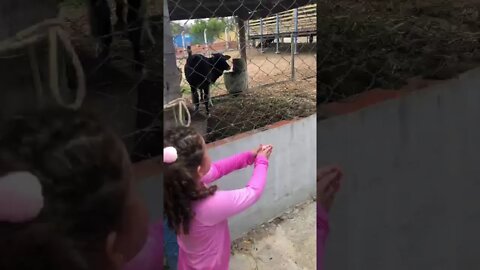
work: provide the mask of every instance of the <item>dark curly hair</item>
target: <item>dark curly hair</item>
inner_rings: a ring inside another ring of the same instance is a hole
[[[202,163],[205,152],[202,142],[202,137],[193,128],[185,127],[177,127],[166,132],[164,136],[164,147],[172,146],[177,149],[178,158],[173,164],[165,164],[164,179],[164,212],[167,218],[169,227],[174,230],[177,234],[188,234],[190,223],[194,215],[192,208],[192,203],[196,200],[202,199],[214,194],[218,187],[214,186],[206,187],[199,182],[197,169]]]
[[[120,228],[125,206],[121,202],[125,201],[128,189],[128,182],[125,176],[125,153],[121,146],[121,141],[92,115],[65,109],[56,108],[40,113],[26,114],[11,119],[1,126],[0,135],[0,176],[17,171],[27,171],[37,176],[41,182],[44,199],[44,207],[38,216],[31,221],[20,223],[0,222],[0,270],[75,270],[110,269],[107,258],[105,241],[109,233]]]

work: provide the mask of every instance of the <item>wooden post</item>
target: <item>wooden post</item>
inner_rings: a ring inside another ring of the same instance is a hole
[[[244,20],[238,17],[237,16],[237,21],[239,32],[240,53],[242,59],[247,63],[247,57],[246,48],[247,48],[246,44],[246,40],[245,21]]]
[[[235,58],[231,61],[233,61],[233,70],[229,72],[224,73],[224,78],[225,86],[229,94],[237,95],[242,92],[248,89],[248,80],[247,67],[246,62],[242,59]]]
[[[167,1],[164,1],[164,10],[168,11],[163,14],[164,25],[163,23],[164,47],[164,81],[163,98],[164,102],[163,105],[165,105],[171,101],[181,97],[179,78],[180,75],[177,67],[176,58],[176,53],[173,42],[170,24]],[[176,124],[174,120],[173,111],[168,111],[163,113],[164,119],[164,130],[168,129],[175,126]]]
[[[250,24],[248,20],[246,22],[245,20],[246,36],[246,44],[247,44],[251,45],[250,36],[251,36],[250,33]]]

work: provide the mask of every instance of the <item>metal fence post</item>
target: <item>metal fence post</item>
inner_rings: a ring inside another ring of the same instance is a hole
[[[291,80],[294,81],[295,81],[295,53],[294,49],[295,49],[294,35],[292,32],[291,37]]]
[[[298,30],[298,8],[297,8],[295,9],[294,10],[294,53],[297,54],[297,48]]]
[[[183,54],[186,56],[187,56],[186,48],[185,39],[185,31],[182,31],[181,35],[182,39]]]
[[[226,48],[227,52],[229,49],[229,40],[228,33],[229,35],[228,31],[228,27],[229,26],[225,27],[225,34]]]
[[[260,21],[260,43],[261,51],[259,52],[263,53],[264,52],[263,47],[264,43],[263,45],[264,41],[263,43],[263,18],[261,18]]]
[[[206,48],[206,53],[208,57],[209,51],[207,36],[207,29],[204,29],[204,40]]]
[[[276,42],[277,40],[276,45],[276,54],[278,54],[280,53],[279,49],[280,37],[280,20],[278,12],[276,15]]]

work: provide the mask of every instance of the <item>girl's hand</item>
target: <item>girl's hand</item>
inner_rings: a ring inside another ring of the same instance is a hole
[[[263,156],[268,159],[269,159],[270,156],[273,150],[273,146],[271,145],[263,145],[261,149],[259,151],[257,155],[258,156]]]
[[[259,146],[251,151],[254,156],[256,157],[262,148],[263,146],[261,143]]]
[[[340,183],[342,182],[343,178],[343,173],[341,169],[335,166],[329,166],[319,169],[317,172],[317,199],[321,206],[328,212],[329,212],[335,198],[335,196],[340,187]]]

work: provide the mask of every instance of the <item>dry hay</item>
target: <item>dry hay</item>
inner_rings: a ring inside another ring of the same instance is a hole
[[[339,0],[341,1],[322,1],[318,4],[320,9],[318,28],[319,33],[318,52],[319,56],[318,71],[319,83],[318,102],[322,103],[340,100],[372,88],[396,89],[404,85],[407,79],[418,76],[428,79],[447,79],[480,65],[480,22],[479,18],[480,4],[468,0],[446,1],[439,0],[405,1],[398,0],[394,1]]]
[[[208,141],[214,141],[248,131],[264,127],[271,124],[284,120],[288,120],[310,116],[316,112],[316,95],[315,78],[307,80],[302,80],[261,87],[251,90],[236,97],[228,95],[214,99],[214,106],[211,111],[212,114],[208,121],[209,133],[207,137]]]

